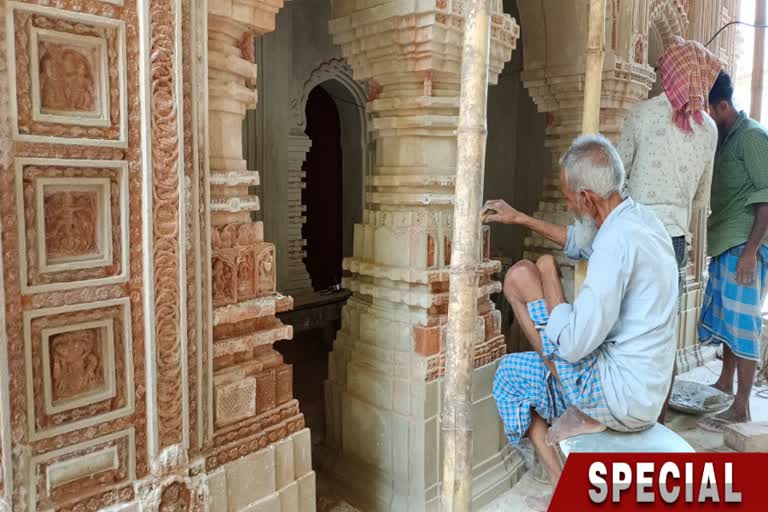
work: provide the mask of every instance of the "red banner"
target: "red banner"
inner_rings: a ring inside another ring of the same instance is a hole
[[[574,453],[569,456],[553,497],[549,510],[555,512],[569,512],[595,509],[631,511],[666,510],[721,510],[768,511],[768,453],[703,453],[641,454]]]

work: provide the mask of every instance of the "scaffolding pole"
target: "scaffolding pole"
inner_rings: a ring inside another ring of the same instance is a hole
[[[582,127],[582,134],[595,134],[600,132],[600,115],[601,93],[604,53],[606,0],[589,0],[589,15],[588,35],[586,49],[586,57],[584,85],[584,97]],[[582,260],[576,263],[574,282],[574,297],[577,295],[586,276],[587,263]]]
[[[766,41],[764,28],[756,28],[754,34],[754,46],[752,79],[750,117],[759,122],[761,122],[762,104],[764,85],[764,69]],[[755,25],[762,26],[766,25],[767,17],[767,8],[768,0],[756,0],[756,6]]]
[[[461,75],[460,109],[457,134],[458,144],[454,207],[447,332],[445,390],[441,422],[443,449],[442,497],[441,512],[470,512],[472,497],[472,425],[471,384],[474,356],[474,343],[478,333],[477,312],[479,279],[478,274],[481,252],[481,225],[480,217],[487,131],[486,119],[490,40],[490,0],[468,0],[465,4],[465,20]]]

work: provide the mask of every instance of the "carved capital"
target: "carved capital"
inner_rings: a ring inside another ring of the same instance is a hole
[[[399,75],[398,82],[414,80],[422,84],[426,74],[433,73],[435,83],[458,83],[461,72],[463,30],[465,5],[463,0],[435,0],[433,9],[424,9],[423,2],[413,4],[391,1],[382,6],[380,0],[364,0],[356,2],[334,2],[334,19],[330,20],[329,27],[335,43],[341,46],[343,54],[355,71],[355,76],[359,79],[375,78],[384,84],[383,75]],[[495,84],[503,66],[510,58],[519,36],[519,27],[513,18],[503,12],[501,0],[491,0],[491,38],[489,83]],[[392,40],[397,42],[397,50],[382,54],[381,48],[391,45]]]

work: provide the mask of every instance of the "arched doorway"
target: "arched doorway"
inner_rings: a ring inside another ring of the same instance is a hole
[[[332,60],[318,68],[305,83],[302,95],[292,104],[297,122],[289,134],[296,152],[292,155],[293,167],[289,169],[289,187],[295,187],[293,200],[300,202],[302,220],[288,225],[301,245],[302,257],[296,261],[304,272],[303,286],[291,291],[294,299],[294,310],[280,315],[281,319],[295,328],[293,341],[275,345],[286,361],[294,367],[294,395],[301,403],[306,422],[315,440],[324,438],[325,415],[324,392],[321,383],[327,380],[328,358],[341,319],[341,309],[350,293],[344,290],[334,290],[334,285],[341,285],[343,257],[352,256],[354,225],[362,221],[364,199],[363,190],[370,159],[366,123],[365,88],[351,78],[351,72],[342,61]]]
[[[333,97],[326,91],[322,85],[318,85],[311,91],[306,105],[307,127],[305,133],[313,143],[302,168],[306,175],[306,186],[302,192],[302,203],[306,208],[306,222],[302,229],[302,234],[307,243],[304,261],[315,291],[324,290],[340,284],[343,253],[343,205],[345,193],[344,174],[340,116]]]

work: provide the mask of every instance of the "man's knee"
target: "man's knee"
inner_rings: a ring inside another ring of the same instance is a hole
[[[509,300],[515,299],[522,300],[524,294],[520,292],[528,289],[532,284],[540,282],[540,274],[536,265],[532,262],[528,260],[521,260],[512,266],[506,273],[504,283],[504,288],[505,294]]]
[[[559,276],[559,267],[555,259],[552,255],[543,255],[537,260],[536,265],[539,272],[543,275]]]

